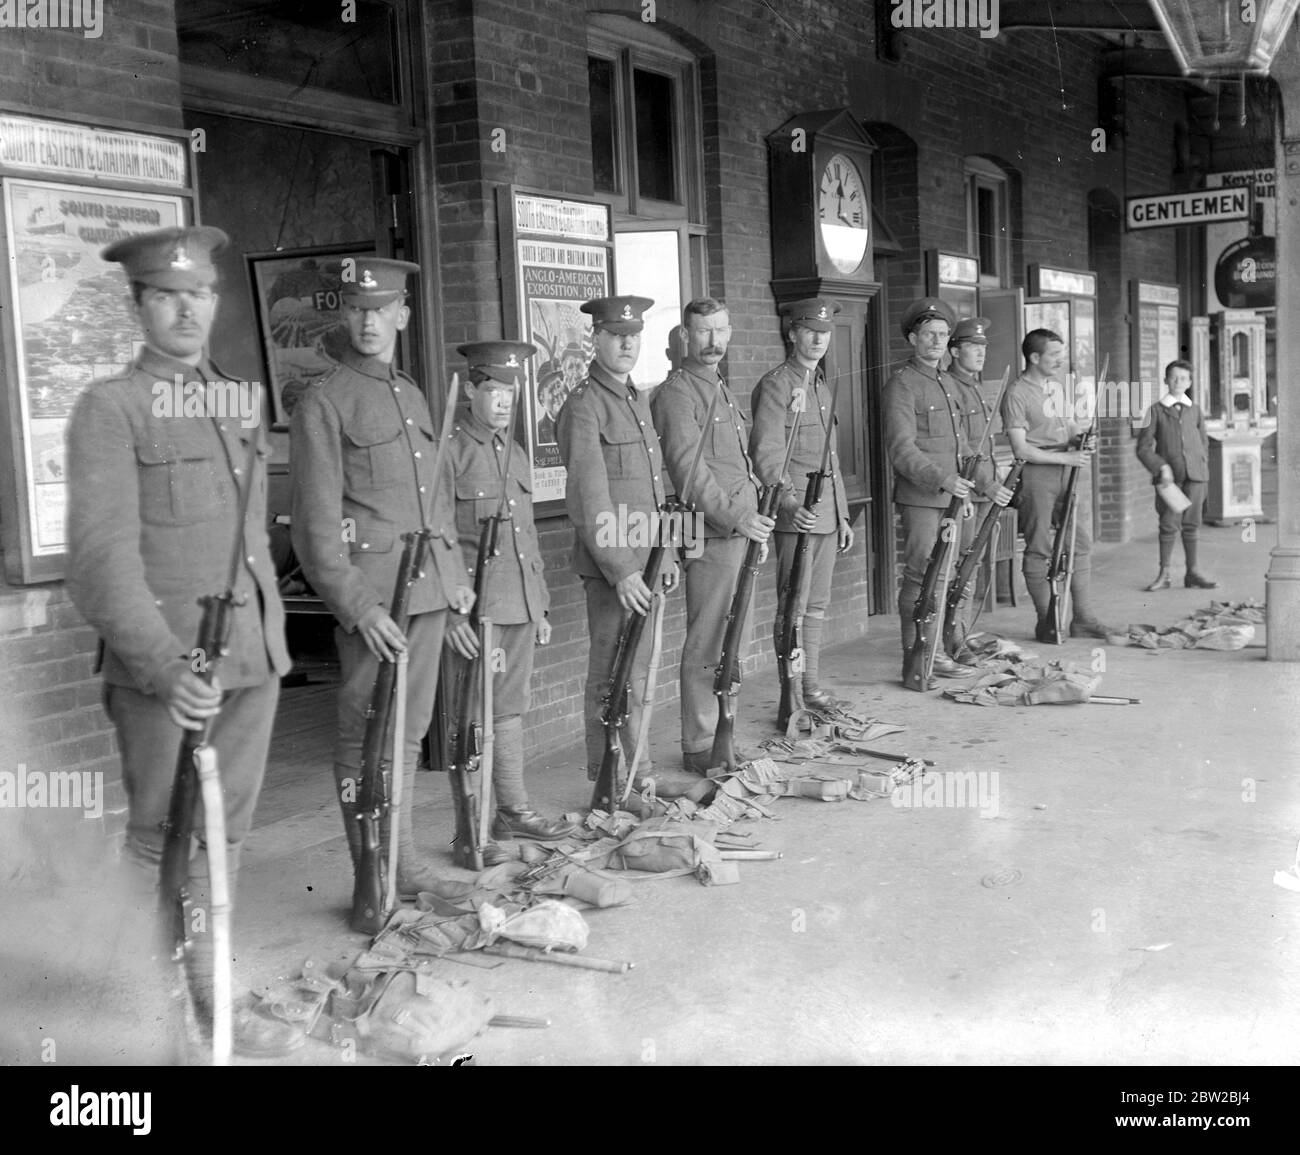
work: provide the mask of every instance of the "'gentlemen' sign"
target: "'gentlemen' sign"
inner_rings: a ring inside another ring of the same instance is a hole
[[[1224,188],[1172,194],[1131,198],[1127,200],[1127,223],[1130,230],[1217,222],[1244,219],[1249,216],[1250,194],[1248,188]]]

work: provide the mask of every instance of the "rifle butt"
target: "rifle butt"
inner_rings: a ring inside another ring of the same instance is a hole
[[[383,879],[381,870],[378,821],[376,817],[369,815],[360,818],[362,848],[355,874],[351,914],[349,924],[354,932],[377,936],[384,924],[383,897]]]

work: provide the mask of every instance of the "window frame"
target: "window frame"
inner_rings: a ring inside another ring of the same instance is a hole
[[[625,18],[592,16],[588,28],[587,54],[614,63],[614,154],[619,186],[618,192],[594,190],[593,195],[613,207],[616,222],[629,219],[675,221],[704,229],[703,157],[699,62],[693,54],[659,34]],[[668,77],[674,84],[673,127],[673,160],[680,201],[664,201],[640,195],[635,140],[634,73],[637,69]]]
[[[980,288],[1008,288],[1012,282],[1012,269],[1010,183],[1008,174],[994,163],[979,157],[971,156],[964,159],[963,164],[966,193],[967,250],[980,259]],[[981,191],[991,192],[995,199],[995,211],[1000,231],[992,247],[995,261],[992,265],[984,261],[979,228],[979,195]]]

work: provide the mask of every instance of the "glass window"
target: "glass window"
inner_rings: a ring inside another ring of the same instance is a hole
[[[638,68],[633,70],[633,91],[635,112],[638,191],[642,197],[663,201],[678,202],[676,171],[675,122],[675,86],[671,77]]]
[[[965,163],[968,187],[967,208],[968,248],[979,257],[981,286],[1004,287],[1011,284],[1011,251],[1009,198],[1007,177],[995,164],[978,157],[968,157]]]
[[[617,136],[616,66],[614,61],[596,56],[588,56],[591,131],[594,187],[599,192],[616,193],[620,191],[620,186],[616,144]]]

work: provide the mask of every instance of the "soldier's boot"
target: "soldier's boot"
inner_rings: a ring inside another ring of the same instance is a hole
[[[819,661],[824,621],[824,616],[820,614],[814,615],[810,613],[804,615],[801,642],[804,655],[804,668],[802,676],[802,696],[805,706],[814,709],[827,709],[840,706],[840,701],[820,685]]]
[[[416,773],[416,762],[409,759],[403,769],[401,805],[398,818],[396,843],[398,863],[397,874],[398,897],[412,900],[421,891],[428,891],[445,878],[435,863],[415,850],[413,834],[413,814]],[[386,831],[385,846],[392,846]],[[391,823],[385,822],[386,829]]]
[[[1186,588],[1214,589],[1218,586],[1217,581],[1200,573],[1197,565],[1199,541],[1197,537],[1188,537],[1185,533],[1182,539],[1186,562],[1186,570],[1184,584]]]
[[[197,1029],[205,1042],[211,1044],[213,1028],[215,956],[214,950],[211,885],[206,873],[206,863],[201,849],[194,865],[205,872],[201,875],[192,875],[189,882],[191,900],[190,935],[191,946],[187,962],[187,975]],[[303,1028],[260,1014],[256,1002],[250,996],[234,1000],[232,990],[231,1026],[233,1051],[242,1056],[252,1058],[282,1057],[302,1046],[305,1040]],[[232,867],[228,872],[232,924],[237,868]]]
[[[1023,574],[1036,614],[1035,640],[1040,643],[1051,643],[1053,625],[1050,613],[1051,595],[1050,585],[1047,579],[1047,559],[1034,556],[1025,556]]]
[[[1077,564],[1072,576],[1071,583],[1072,616],[1069,633],[1071,637],[1105,638],[1117,632],[1097,619],[1092,611],[1090,601],[1091,570],[1089,557],[1081,569]]]
[[[562,819],[551,819],[530,810],[523,778],[523,739],[522,718],[516,715],[494,720],[493,784],[497,805],[491,832],[493,838],[508,842],[515,837],[543,841],[562,839],[575,831],[575,825]]]
[[[1161,565],[1157,577],[1145,588],[1145,592],[1153,592],[1168,589],[1172,587],[1171,571],[1169,565]]]

